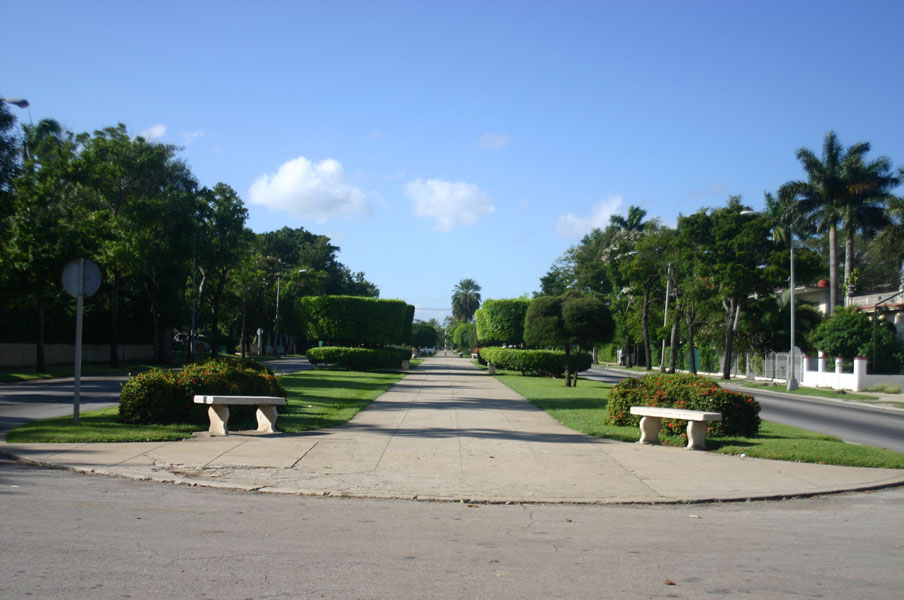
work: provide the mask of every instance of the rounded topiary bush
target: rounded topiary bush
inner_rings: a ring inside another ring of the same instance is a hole
[[[286,391],[270,369],[253,360],[229,360],[217,359],[189,365],[179,372],[154,370],[136,375],[123,385],[119,408],[120,418],[123,422],[147,424],[190,423],[202,424],[206,422],[206,407],[194,404],[193,395],[229,395],[286,397]],[[256,409],[252,406],[231,407],[231,421],[240,423],[252,420]]]
[[[654,406],[722,413],[722,421],[707,423],[709,431],[716,436],[737,436],[750,437],[758,435],[760,406],[752,396],[722,389],[718,384],[699,376],[688,374],[665,375],[661,374],[651,374],[638,378],[630,378],[621,382],[610,390],[607,404],[608,412],[606,422],[613,425],[638,426],[640,417],[629,414],[631,406]],[[663,419],[663,431],[677,435],[685,431],[687,421],[669,420]]]
[[[365,348],[330,346],[310,348],[306,354],[308,360],[314,365],[334,365],[351,370],[399,369],[403,361],[411,359],[411,349],[394,347],[380,348]]]

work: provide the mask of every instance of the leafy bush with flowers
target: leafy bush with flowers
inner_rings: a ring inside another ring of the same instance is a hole
[[[181,371],[154,370],[136,375],[124,384],[121,392],[119,410],[121,420],[126,423],[147,424],[191,423],[204,424],[207,419],[206,407],[194,404],[193,395],[286,396],[286,391],[270,369],[252,360],[215,359],[202,363],[188,365]],[[230,408],[232,422],[251,421],[257,407],[251,406]]]
[[[759,414],[760,406],[750,395],[725,390],[713,381],[691,374],[649,374],[639,378],[628,378],[611,389],[609,394],[607,424],[637,427],[640,417],[630,414],[630,406],[655,406],[723,413],[721,422],[707,422],[708,431],[715,436],[738,436],[749,437],[757,435],[760,422]],[[686,429],[686,421],[663,419],[663,432],[674,435],[681,435]]]

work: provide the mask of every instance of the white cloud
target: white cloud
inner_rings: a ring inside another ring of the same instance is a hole
[[[165,135],[167,128],[164,124],[157,124],[155,125],[140,133],[139,132],[139,137],[143,138],[149,142],[155,141],[161,138]]]
[[[491,150],[498,150],[508,145],[512,140],[509,134],[493,132],[487,132],[480,137],[477,143],[480,148]]]
[[[604,229],[609,223],[610,216],[619,212],[623,199],[622,195],[610,195],[606,200],[602,200],[594,204],[591,215],[579,217],[570,212],[559,216],[557,220],[556,231],[558,235],[567,239],[580,239],[595,228]]]
[[[495,209],[492,199],[475,185],[464,182],[453,182],[429,179],[417,179],[406,184],[405,192],[411,201],[416,216],[433,218],[437,221],[434,230],[448,231],[457,226],[471,224],[493,213]]]
[[[283,164],[275,174],[262,174],[251,185],[249,197],[251,203],[264,205],[275,210],[289,211],[300,217],[316,219],[320,224],[337,215],[350,216],[367,212],[369,208],[363,192],[348,182],[341,164],[332,158],[315,164],[301,156]]]
[[[189,145],[197,139],[204,136],[208,135],[208,132],[203,130],[197,130],[183,133],[183,137],[184,145],[187,146]]]

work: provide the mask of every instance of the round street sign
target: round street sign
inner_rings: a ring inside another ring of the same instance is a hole
[[[79,289],[79,272],[80,262],[84,261],[83,274],[82,297],[89,297],[95,293],[99,289],[101,281],[101,272],[99,266],[95,262],[88,259],[75,259],[67,264],[63,271],[62,278],[62,282],[65,289],[68,293],[74,297],[78,297]]]

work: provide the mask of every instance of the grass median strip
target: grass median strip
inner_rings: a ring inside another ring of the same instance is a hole
[[[763,421],[760,428],[760,435],[754,438],[732,437],[716,438],[707,436],[707,444],[714,452],[780,460],[863,467],[904,468],[904,454],[884,449],[845,443],[837,438],[792,427]],[[581,379],[577,387],[566,388],[561,379],[526,377],[515,374],[504,373],[496,376],[500,381],[548,413],[565,426],[592,436],[636,443],[639,438],[639,428],[606,425],[606,404],[611,384]],[[682,438],[666,439],[666,443],[683,445],[687,442]]]
[[[277,426],[283,432],[299,432],[338,426],[346,422],[403,377],[403,372],[367,372],[323,370],[319,369],[281,376],[280,380],[287,392],[287,410],[278,417]],[[171,441],[190,437],[193,432],[206,430],[206,425],[185,424],[153,425],[130,425],[118,421],[118,406],[80,414],[80,425],[76,427],[71,416],[40,420],[28,423],[7,433],[6,440],[11,443],[64,443]],[[243,425],[237,422],[235,431]]]

